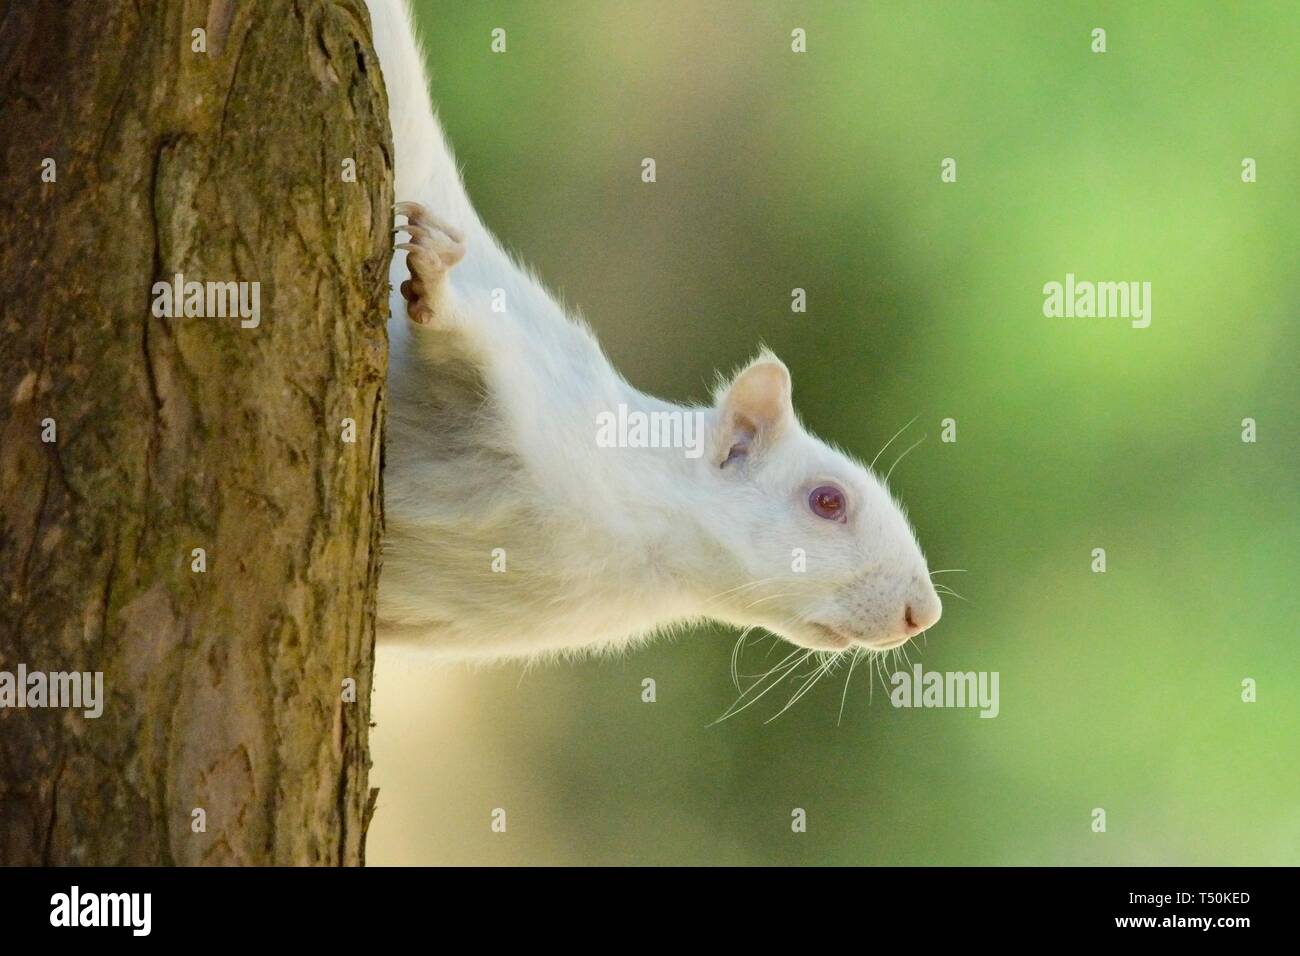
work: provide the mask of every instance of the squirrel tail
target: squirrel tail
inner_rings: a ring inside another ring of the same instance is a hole
[[[422,53],[407,0],[367,0],[372,24],[374,44],[386,86],[395,152],[395,197],[397,201],[417,201],[426,205],[436,216],[467,234],[480,233],[483,229],[468,197],[452,153],[432,107]]]

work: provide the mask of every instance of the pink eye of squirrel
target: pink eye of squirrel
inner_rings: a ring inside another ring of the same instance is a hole
[[[838,488],[832,485],[824,485],[816,487],[809,495],[809,506],[814,513],[823,519],[845,521],[846,503],[844,493]]]

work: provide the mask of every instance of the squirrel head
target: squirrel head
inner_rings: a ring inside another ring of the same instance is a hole
[[[730,592],[711,597],[707,615],[741,626],[760,626],[797,645],[817,650],[884,649],[899,646],[937,622],[943,609],[907,516],[881,480],[867,467],[806,431],[794,413],[790,372],[774,354],[764,351],[718,391],[707,446],[698,466],[706,471],[707,503],[702,517],[708,533],[735,562],[736,576],[745,582]]]

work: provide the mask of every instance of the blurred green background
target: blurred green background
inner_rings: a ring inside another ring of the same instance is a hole
[[[709,726],[735,699],[728,668],[735,632],[706,629],[610,660],[443,669],[381,653],[376,681],[375,782],[382,789],[368,847],[371,864],[449,863],[844,864],[1300,864],[1297,443],[1300,245],[1300,12],[1295,3],[903,3],[417,2],[440,112],[484,221],[590,320],[614,362],[637,387],[679,400],[704,400],[715,369],[736,366],[765,341],[792,367],[796,403],[810,428],[866,459],[915,415],[908,437],[928,436],[892,477],[934,568],[969,569],[941,578],[964,595],[912,656],[929,670],[1000,671],[1001,714],[991,721],[970,710],[897,710],[859,666],[837,727],[845,673],[824,681],[777,721],[764,724],[790,696],[778,690],[735,719]],[[1153,324],[1140,331],[1121,319],[1045,319],[1042,286],[1070,272],[1082,279],[1152,282]],[[754,674],[770,642],[750,644],[740,670]],[[791,288],[808,290],[808,313],[790,313]],[[488,51],[492,28],[507,29],[507,54]],[[942,418],[958,420],[958,442],[939,442]],[[641,158],[656,158],[658,183],[641,183]],[[942,158],[958,160],[958,182],[940,183]],[[1108,573],[1090,572],[1092,548],[1107,549]],[[1106,28],[1108,53],[1090,52],[1092,28]],[[1258,443],[1241,442],[1241,419],[1258,420]],[[790,52],[792,28],[807,30],[808,53]],[[793,807],[807,809],[808,833],[791,833]],[[490,832],[494,807],[507,809],[508,833]],[[1258,183],[1241,182],[1242,158],[1258,161]],[[641,703],[642,678],[657,680],[658,702]],[[1258,703],[1241,702],[1241,680],[1258,681]],[[1092,808],[1107,810],[1107,833],[1091,832]]]

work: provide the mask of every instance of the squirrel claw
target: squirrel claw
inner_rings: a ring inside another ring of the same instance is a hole
[[[408,304],[408,317],[420,324],[433,324],[437,303],[447,272],[464,257],[466,249],[461,232],[433,216],[424,206],[413,202],[402,202],[395,205],[396,212],[407,217],[408,222],[396,228],[394,232],[406,232],[410,237],[409,241],[395,244],[395,248],[408,252],[407,263],[411,278],[401,284],[401,292]]]

